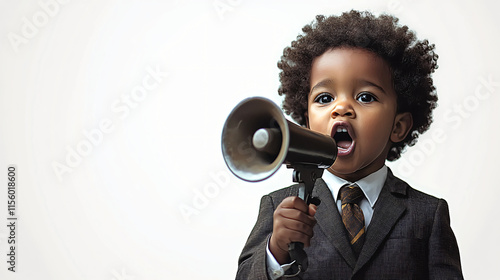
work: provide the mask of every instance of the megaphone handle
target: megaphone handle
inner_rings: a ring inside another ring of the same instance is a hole
[[[295,277],[299,277],[301,280],[301,276],[303,272],[305,272],[308,267],[308,258],[306,253],[303,248],[304,248],[304,244],[301,242],[292,242],[291,244],[290,242],[288,249],[290,256],[291,260],[295,261],[294,262],[290,268],[289,274],[284,275],[285,278]]]
[[[316,167],[306,166],[288,166],[294,168],[293,177],[293,181],[301,183],[299,186],[298,196],[305,201],[308,206],[312,202],[317,205],[319,204],[319,199],[312,198],[312,191],[314,187],[315,182],[317,178],[321,177],[324,170]],[[295,262],[290,269],[291,274],[284,275],[287,277],[293,277],[297,276],[300,278],[301,273],[305,272],[308,267],[308,258],[306,253],[304,250],[304,244],[300,242],[291,242],[288,249],[290,256],[291,260]]]
[[[299,185],[298,195],[308,206],[312,201],[312,191],[313,191],[316,179],[321,177],[324,171],[324,169],[319,168],[315,166],[299,165],[287,165],[288,168],[294,168],[293,175],[293,182],[303,183]]]

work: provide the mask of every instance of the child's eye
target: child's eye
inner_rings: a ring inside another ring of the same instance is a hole
[[[326,93],[322,93],[316,97],[314,101],[315,102],[322,104],[327,104],[333,101],[333,97],[330,94]]]
[[[370,103],[376,101],[378,101],[377,100],[373,94],[365,92],[358,94],[357,100],[363,103]]]

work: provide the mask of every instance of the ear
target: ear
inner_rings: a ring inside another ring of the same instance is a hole
[[[307,113],[307,110],[304,114],[305,119],[306,123],[306,127],[309,128],[308,111]]]
[[[404,140],[411,129],[413,125],[413,121],[411,113],[407,112],[397,114],[395,118],[393,128],[391,133],[390,140],[394,143],[400,142]]]

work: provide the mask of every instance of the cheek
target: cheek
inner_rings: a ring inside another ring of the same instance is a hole
[[[365,128],[364,130],[366,133],[365,138],[371,141],[386,141],[389,139],[390,133],[392,130],[392,120],[388,118],[372,117],[374,118],[368,118],[363,122],[362,122]]]
[[[310,121],[309,124],[309,129],[310,129],[317,132],[322,132],[323,127],[320,122],[314,121]]]
[[[320,132],[324,132],[328,130],[329,129],[329,125],[330,119],[328,112],[325,111],[327,110],[318,110],[310,109],[308,112],[309,116],[308,121],[309,119],[309,128],[314,131]]]

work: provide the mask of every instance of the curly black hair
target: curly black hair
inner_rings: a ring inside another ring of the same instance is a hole
[[[435,46],[426,40],[420,41],[416,39],[416,35],[406,26],[400,26],[397,18],[389,15],[381,15],[377,18],[369,12],[361,12],[352,10],[341,15],[326,17],[322,15],[316,16],[316,20],[302,28],[303,33],[284,50],[278,66],[281,71],[279,76],[281,84],[278,91],[279,95],[284,96],[283,109],[288,114],[298,123],[304,126],[306,122],[307,102],[310,89],[310,73],[313,60],[327,51],[339,47],[349,47],[366,49],[378,55],[388,63],[391,69],[394,88],[397,95],[397,113],[410,112],[413,119],[413,127],[404,140],[398,143],[393,143],[386,160],[393,161],[399,158],[405,146],[413,146],[417,141],[418,136],[427,130],[432,122],[432,111],[437,105],[437,96],[431,75],[437,68],[437,62],[438,56],[434,51]]]

